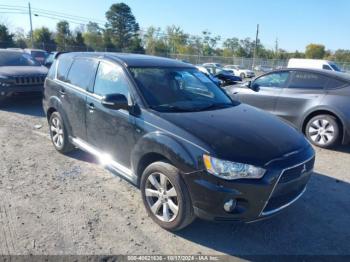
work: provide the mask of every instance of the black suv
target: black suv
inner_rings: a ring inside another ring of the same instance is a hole
[[[205,75],[189,64],[169,59],[140,55],[105,53],[65,53],[56,58],[45,81],[44,98],[44,109],[47,115],[53,144],[59,152],[66,153],[77,147],[95,155],[106,168],[139,186],[146,209],[154,221],[168,230],[178,230],[189,224],[196,217],[219,221],[255,221],[276,213],[297,200],[304,192],[314,166],[314,151],[303,135],[275,117],[256,108],[233,101]]]
[[[10,96],[15,93],[42,92],[43,90],[44,81],[48,71],[46,67],[43,66],[36,61],[28,54],[21,51],[10,50],[0,49],[0,102],[6,98]]]
[[[276,115],[287,121],[303,132],[312,143],[320,147],[329,148],[341,143],[345,144],[350,141],[350,77],[348,74],[326,70],[304,69],[285,69],[266,74],[255,79],[254,81],[245,83],[241,86],[228,87],[228,92],[232,98],[267,111]]]

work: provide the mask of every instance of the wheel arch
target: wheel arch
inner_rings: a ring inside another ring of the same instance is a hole
[[[69,119],[66,114],[61,102],[58,98],[54,97],[52,97],[49,101],[48,106],[46,112],[47,120],[49,121],[52,114],[52,113],[57,112],[60,114],[64,122],[64,124],[66,128],[69,135],[72,134],[72,128],[70,124]]]
[[[193,172],[197,167],[196,159],[193,156],[185,146],[174,138],[169,135],[165,134],[160,134],[158,131],[153,133],[149,133],[145,136],[140,139],[136,146],[135,146],[131,155],[131,163],[134,173],[137,177],[137,185],[140,186],[140,179],[145,168],[152,163],[159,161],[164,161],[169,163],[173,165],[180,170],[182,174]]]

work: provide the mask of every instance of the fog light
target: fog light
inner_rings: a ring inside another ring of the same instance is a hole
[[[237,201],[233,199],[230,200],[225,203],[224,204],[224,210],[227,212],[231,212],[235,209]]]

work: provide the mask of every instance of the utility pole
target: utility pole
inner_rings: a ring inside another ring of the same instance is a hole
[[[259,24],[257,24],[256,37],[255,43],[254,54],[253,60],[252,69],[254,69],[255,64],[258,52],[258,41],[259,37],[258,39],[259,35]]]
[[[276,38],[275,43],[275,53],[276,59],[278,55],[279,45],[278,38]]]
[[[34,47],[33,42],[33,32],[32,19],[31,6],[29,1],[28,5],[29,11],[30,27],[30,31],[31,45],[32,49]]]

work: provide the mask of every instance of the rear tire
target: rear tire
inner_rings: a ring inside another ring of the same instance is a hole
[[[305,132],[306,136],[312,144],[322,148],[331,148],[339,144],[340,136],[340,126],[337,120],[334,116],[328,115],[318,115],[309,120],[306,126]]]
[[[141,191],[143,202],[149,215],[158,225],[167,230],[172,231],[177,231],[187,226],[192,223],[195,217],[189,193],[181,177],[178,169],[169,163],[163,162],[155,162],[148,166],[144,171],[141,178]]]
[[[66,130],[63,120],[61,116],[58,112],[53,112],[50,117],[49,122],[49,127],[51,140],[56,150],[63,154],[66,154],[70,152],[74,149],[74,147],[69,140],[68,132]]]
[[[243,73],[241,73],[240,76],[242,80],[245,79],[245,74]]]

